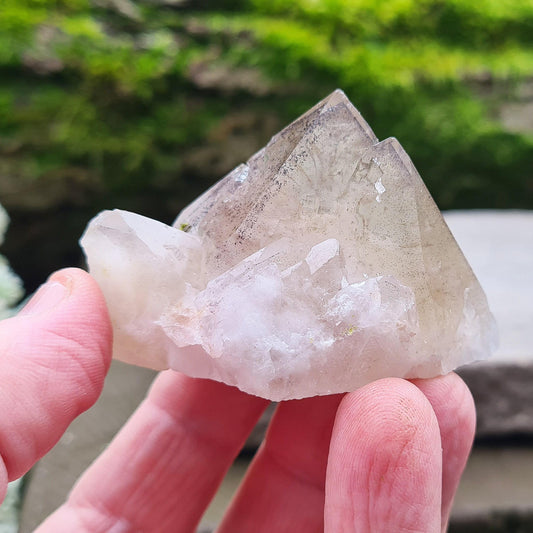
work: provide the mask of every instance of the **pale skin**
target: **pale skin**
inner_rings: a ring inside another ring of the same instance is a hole
[[[476,416],[471,395],[457,374],[430,379],[409,381],[393,378],[380,380],[349,394],[280,403],[267,435],[220,527],[217,533],[316,533],[439,533],[446,530],[451,504],[472,444]],[[268,402],[219,383],[191,378],[168,370],[159,375],[145,400],[108,448],[77,482],[67,501],[38,528],[37,533],[192,533],[222,479]],[[4,496],[7,482],[21,476],[56,443],[71,421],[98,399],[110,361],[112,332],[103,298],[93,278],[77,268],[57,272],[19,315],[0,323],[0,501]]]

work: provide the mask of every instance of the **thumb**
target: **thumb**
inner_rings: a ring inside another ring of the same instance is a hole
[[[77,269],[66,269],[53,274],[17,316],[0,322],[0,428],[0,503],[3,499],[7,482],[20,477],[57,442],[72,420],[92,405],[100,394],[111,357],[112,333],[104,299],[95,281],[84,271]]]

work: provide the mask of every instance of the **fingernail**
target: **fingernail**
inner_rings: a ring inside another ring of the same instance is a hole
[[[26,316],[34,316],[48,312],[58,305],[69,295],[70,291],[67,286],[56,281],[49,281],[40,287],[30,300],[19,313],[19,315]]]

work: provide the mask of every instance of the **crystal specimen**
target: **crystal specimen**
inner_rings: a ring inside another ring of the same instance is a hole
[[[159,369],[170,367],[196,377],[212,378],[266,398],[279,400],[350,391],[382,376],[429,377],[446,373],[463,363],[488,356],[496,343],[494,322],[482,290],[407,154],[393,137],[379,143],[369,126],[341,91],[336,91],[273,138],[268,145],[208,190],[180,214],[173,227],[135,214],[118,210],[101,212],[90,224],[82,240],[90,269],[105,294],[115,330],[115,356],[122,360]]]

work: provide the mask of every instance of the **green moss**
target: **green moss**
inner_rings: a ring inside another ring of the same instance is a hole
[[[478,96],[475,87],[484,79],[494,86],[512,87],[533,74],[533,4],[527,0],[510,3],[493,0],[325,0],[284,2],[280,0],[217,1],[202,10],[189,3],[178,9],[156,7],[149,2],[136,2],[135,16],[100,7],[87,0],[4,0],[0,9],[0,159],[2,170],[25,180],[56,180],[74,170],[99,185],[104,194],[166,188],[185,194],[208,184],[197,180],[220,177],[191,167],[189,153],[198,147],[218,144],[229,113],[276,114],[278,124],[287,123],[336,87],[343,88],[380,137],[395,135],[404,144],[441,207],[532,207],[533,187],[530,171],[533,165],[533,136],[508,132],[494,118],[495,102]],[[243,72],[253,72],[266,81],[264,91],[244,82],[234,87],[226,85]],[[227,78],[207,84],[194,73],[203,69],[216,71]]]

